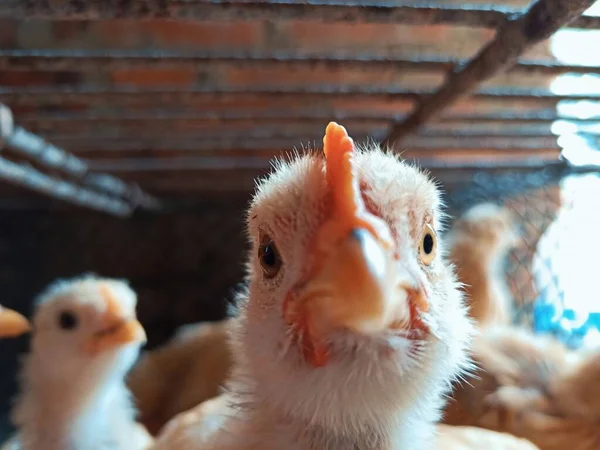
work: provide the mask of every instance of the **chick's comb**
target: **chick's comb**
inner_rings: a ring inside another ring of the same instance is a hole
[[[332,191],[334,200],[334,208],[338,219],[347,220],[356,217],[362,204],[356,177],[353,170],[353,163],[354,143],[344,127],[334,122],[330,122],[327,127],[325,135],[323,139],[326,162],[326,176],[327,182]]]

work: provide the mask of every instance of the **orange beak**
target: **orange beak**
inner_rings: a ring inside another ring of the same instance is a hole
[[[332,213],[316,233],[310,267],[304,279],[289,292],[284,305],[284,317],[297,331],[301,338],[305,358],[315,366],[324,366],[329,358],[324,336],[337,329],[347,329],[363,334],[374,334],[390,328],[408,325],[411,319],[410,297],[420,291],[411,278],[399,273],[390,231],[386,223],[366,210],[358,184],[353,163],[354,144],[344,128],[334,123],[329,123],[324,140],[326,160],[326,176],[332,199]]]
[[[15,311],[0,306],[0,337],[17,337],[29,331],[30,327],[29,321],[23,316]]]
[[[106,302],[106,310],[102,318],[99,331],[95,332],[84,344],[85,350],[91,354],[96,354],[119,347],[135,343],[145,343],[147,338],[144,328],[138,320],[134,319],[126,319],[117,300],[111,290],[105,284],[101,287],[103,296]]]

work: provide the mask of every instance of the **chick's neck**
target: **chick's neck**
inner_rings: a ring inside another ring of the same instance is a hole
[[[15,412],[15,421],[19,427],[24,450],[83,450],[93,447],[97,441],[109,439],[111,415],[127,415],[127,413],[121,414],[119,409],[127,410],[128,393],[123,380],[106,373],[99,375],[83,374],[73,379],[69,377],[53,379],[43,377],[43,371],[38,368],[35,360],[31,360],[26,364],[23,394]]]
[[[250,444],[247,449],[274,450],[324,450],[430,450],[435,433],[433,422],[428,420],[420,420],[416,418],[417,414],[400,414],[396,417],[389,417],[387,423],[366,424],[360,429],[336,429],[323,424],[314,424],[287,416],[279,412],[261,410],[257,410],[248,424],[251,437],[249,441],[257,439],[254,445]]]

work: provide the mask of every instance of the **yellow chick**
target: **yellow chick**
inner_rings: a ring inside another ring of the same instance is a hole
[[[251,244],[248,260],[248,290],[239,298],[240,314],[233,332],[235,363],[228,410],[234,413],[202,444],[190,432],[190,439],[172,443],[161,441],[161,448],[227,450],[270,450],[427,449],[435,439],[435,427],[452,381],[469,369],[468,348],[473,331],[452,266],[445,261],[440,231],[443,214],[437,185],[423,173],[376,146],[357,150],[343,127],[333,123],[327,127],[324,152],[303,155],[277,165],[274,172],[259,185],[248,214],[247,229]]]
[[[157,449],[161,444],[168,448],[187,448],[192,440],[198,448],[203,448],[217,430],[222,427],[235,411],[231,409],[231,395],[227,393],[206,401],[186,412],[178,415],[165,429],[157,443]],[[436,439],[430,450],[540,450],[536,446],[526,439],[516,437],[510,434],[488,430],[481,428],[465,426],[436,425]]]
[[[0,338],[7,338],[20,336],[30,330],[30,325],[27,319],[17,312],[13,310],[0,306]]]
[[[55,282],[39,296],[33,320],[33,333],[30,352],[24,359],[21,374],[21,391],[11,416],[19,432],[5,448],[28,450],[76,450],[117,449],[137,450],[147,448],[151,442],[150,435],[134,421],[135,411],[123,379],[139,354],[140,347],[146,340],[144,329],[136,318],[135,310],[137,301],[136,293],[124,282],[90,276]]]

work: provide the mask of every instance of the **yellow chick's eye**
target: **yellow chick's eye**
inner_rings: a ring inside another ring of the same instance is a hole
[[[435,257],[437,248],[437,236],[435,230],[427,223],[424,228],[421,240],[419,247],[419,256],[424,265],[430,265]]]
[[[261,241],[258,252],[259,261],[265,278],[273,278],[280,272],[282,261],[278,251],[272,239],[268,235],[264,235],[261,239]]]

